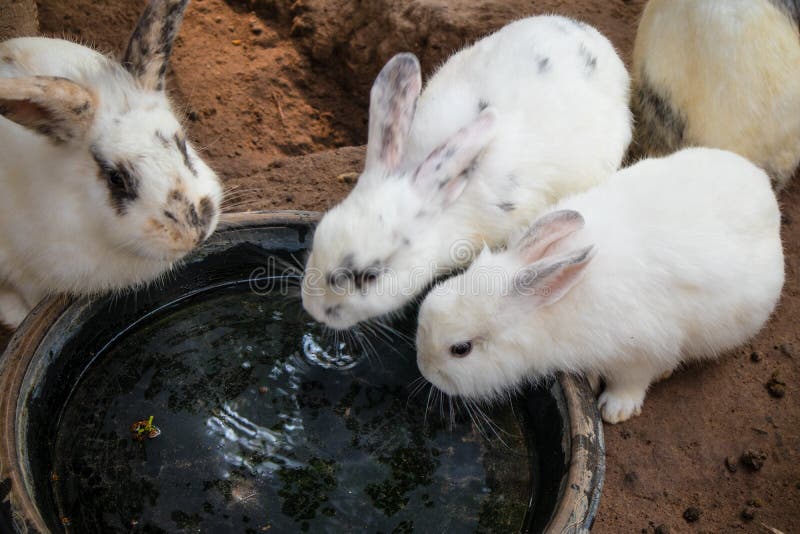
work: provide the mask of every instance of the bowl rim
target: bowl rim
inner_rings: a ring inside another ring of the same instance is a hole
[[[33,499],[19,461],[17,437],[18,399],[23,380],[38,348],[54,323],[77,300],[73,297],[57,295],[48,297],[37,305],[14,333],[0,359],[0,498],[4,507],[10,507],[12,525],[2,525],[0,516],[0,533],[9,527],[12,532],[50,532]],[[562,496],[545,530],[549,532],[574,533],[589,532],[598,508],[605,476],[605,447],[602,423],[591,387],[583,376],[559,372],[556,378],[563,393],[569,417],[569,442],[565,444],[569,451],[569,464],[565,478],[562,482]],[[316,212],[292,210],[274,210],[230,213],[221,216],[218,231],[233,230],[244,227],[315,225],[323,214]]]

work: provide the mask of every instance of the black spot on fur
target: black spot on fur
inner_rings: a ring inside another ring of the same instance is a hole
[[[542,74],[549,71],[551,67],[550,62],[550,58],[546,57],[539,57],[537,61],[538,71],[541,75]]]
[[[87,100],[82,104],[73,108],[71,110],[74,114],[79,115],[83,114],[91,108],[91,103]]]
[[[336,305],[325,307],[325,312],[326,316],[330,317],[335,319],[339,317],[342,307],[341,303]]]
[[[497,203],[497,207],[502,210],[506,212],[508,212],[512,211],[516,209],[516,205],[512,202],[502,202],[498,204]]]
[[[163,212],[165,217],[176,223],[178,222],[178,219],[176,217],[172,212],[164,210],[166,211]]]
[[[477,168],[480,157],[479,155],[473,158],[467,166],[462,171],[459,175],[459,177],[470,178],[474,173]]]
[[[485,110],[489,106],[489,102],[488,101],[484,99],[480,99],[478,103],[478,111],[479,113]]]
[[[185,215],[186,219],[190,226],[195,227],[195,228],[200,226],[200,221],[199,216],[195,207],[193,204],[188,204],[185,209]]]
[[[800,24],[800,0],[769,0],[790,17],[796,24]]]
[[[579,48],[579,53],[583,60],[587,75],[591,74],[596,70],[598,58],[582,43]]]
[[[643,155],[657,156],[672,153],[683,146],[686,126],[686,119],[683,113],[672,105],[668,95],[655,89],[650,83],[646,75],[642,72],[631,101],[631,106],[637,123],[634,134],[635,138],[632,149]]]
[[[2,59],[4,63],[10,64],[14,63],[14,59],[10,56],[2,56],[4,57]]]
[[[170,142],[166,135],[165,135],[161,132],[157,130],[154,134],[156,138],[160,141],[165,148],[169,148],[170,144]]]
[[[212,220],[216,214],[217,210],[213,203],[209,197],[203,197],[199,203],[199,210],[200,227],[203,229],[207,229],[210,225]]]
[[[186,142],[185,138],[176,133],[174,137],[175,142],[178,148],[182,155],[185,166],[187,167],[194,176],[198,175],[197,171],[192,162],[189,156]]]
[[[340,266],[344,269],[351,271],[355,269],[355,259],[354,254],[350,253],[345,255]]]
[[[139,181],[135,174],[132,164],[126,161],[111,162],[102,157],[96,147],[91,147],[91,153],[99,169],[99,176],[106,183],[109,193],[112,205],[118,215],[124,215],[127,211],[127,206],[138,198],[138,193]]]

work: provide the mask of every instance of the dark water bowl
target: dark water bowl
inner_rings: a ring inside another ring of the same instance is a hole
[[[0,532],[214,532],[465,531],[586,532],[591,526],[598,504],[605,470],[602,429],[590,389],[583,379],[562,375],[498,406],[453,410],[426,390],[416,395],[419,375],[407,339],[413,335],[413,317],[386,330],[362,332],[348,339],[333,339],[301,311],[292,267],[305,255],[317,216],[306,212],[229,215],[218,233],[167,282],[131,294],[93,300],[52,298],[39,305],[14,335],[0,363]],[[138,441],[131,435],[130,424],[150,416],[162,431],[158,437]]]

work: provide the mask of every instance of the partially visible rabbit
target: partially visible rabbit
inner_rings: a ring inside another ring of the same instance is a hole
[[[556,15],[521,19],[453,55],[429,81],[421,96],[420,64],[412,54],[399,54],[389,61],[378,76],[371,91],[369,135],[365,168],[350,196],[326,214],[317,228],[303,283],[303,305],[315,319],[339,330],[400,309],[428,286],[437,273],[466,265],[485,243],[496,247],[515,229],[528,224],[545,207],[565,195],[590,188],[617,170],[631,137],[631,116],[628,107],[629,77],[612,44],[595,29],[583,23]]]
[[[686,146],[706,146],[727,149],[741,154],[766,170],[779,188],[786,184],[800,164],[800,4],[795,0],[651,0],[645,8],[637,33],[633,57],[633,88],[631,105],[636,122],[632,155],[664,155]]]
[[[552,208],[504,251],[493,253],[485,249],[467,271],[436,286],[420,306],[417,361],[423,375],[444,393],[472,398],[494,398],[531,380],[559,371],[600,374],[607,384],[598,401],[604,419],[613,424],[639,414],[649,385],[686,361],[713,358],[755,336],[774,310],[785,278],[778,205],[766,173],[739,155],[718,149],[690,148],[664,158],[644,160],[623,170],[599,187],[564,200]]]
[[[152,0],[139,20],[121,64],[87,47],[59,39],[19,38],[0,43],[0,322],[15,328],[37,302],[48,293],[90,294],[144,283],[157,278],[213,232],[217,224],[222,193],[218,178],[191,147],[164,91],[164,79],[171,48],[188,0]]]

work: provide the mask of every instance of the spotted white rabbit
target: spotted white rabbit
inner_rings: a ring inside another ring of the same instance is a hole
[[[417,58],[407,52],[393,57],[378,75],[371,92],[368,147],[364,170],[350,195],[325,215],[317,228],[303,283],[303,304],[314,318],[338,330],[396,311],[427,288],[437,274],[466,265],[483,245],[498,246],[515,229],[528,224],[540,211],[559,198],[597,184],[617,169],[631,138],[631,116],[628,108],[629,76],[610,42],[590,25],[559,16],[542,16],[519,20],[453,55],[430,79],[420,97],[421,71]]]
[[[617,173],[606,183],[556,204],[503,252],[484,251],[464,274],[444,281],[430,292],[420,309],[417,339],[419,369],[430,382],[446,393],[480,399],[496,397],[531,380],[560,371],[594,374],[604,377],[606,386],[598,401],[604,420],[613,424],[639,414],[649,385],[686,361],[715,357],[755,336],[774,310],[785,278],[778,205],[766,173],[741,156],[717,149],[691,148],[661,159],[646,159]]]
[[[153,0],[146,8],[135,29],[121,63],[84,46],[58,39],[20,38],[0,43],[0,322],[15,328],[42,296],[52,293],[91,294],[145,283],[161,275],[215,230],[222,193],[218,178],[193,149],[163,90],[168,58],[188,0]]]
[[[786,184],[800,164],[800,2],[796,0],[651,0],[645,8],[637,33],[633,56],[633,81],[632,102],[636,123],[632,153],[636,155],[664,155],[686,146],[707,146],[730,150],[741,154],[766,170],[779,188]]]

